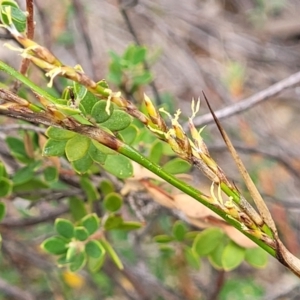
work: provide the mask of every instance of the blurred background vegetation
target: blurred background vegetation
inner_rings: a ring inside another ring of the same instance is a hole
[[[174,112],[178,107],[183,111],[183,124],[191,113],[190,108],[191,98],[197,98],[204,90],[215,110],[235,104],[298,71],[300,67],[300,2],[296,0],[192,0],[180,1],[162,0],[158,1],[138,0],[109,1],[103,0],[35,0],[36,41],[49,49],[66,64],[73,65],[80,64],[88,75],[97,81],[105,78],[114,90],[121,90],[132,102],[141,103],[144,91],[160,105]],[[243,262],[237,269],[229,272],[214,268],[210,260],[203,258],[199,266],[188,255],[184,257],[181,243],[173,243],[171,247],[161,247],[153,241],[153,236],[174,234],[174,222],[179,219],[187,220],[177,209],[167,209],[143,194],[137,199],[126,199],[132,202],[124,213],[132,210],[148,225],[135,232],[112,231],[110,239],[125,265],[124,271],[120,271],[112,262],[106,262],[99,272],[93,273],[83,270],[76,274],[56,267],[54,260],[41,251],[39,244],[53,232],[53,220],[67,212],[66,199],[73,193],[55,195],[48,192],[35,194],[38,201],[28,202],[22,193],[15,190],[14,196],[6,200],[7,216],[0,228],[4,239],[0,263],[0,299],[22,299],[1,291],[10,288],[23,292],[23,299],[199,299],[297,299],[300,285],[296,278],[271,258],[264,268],[257,270]],[[222,123],[239,151],[252,177],[262,193],[274,217],[284,242],[291,251],[299,256],[300,134],[299,118],[300,108],[300,87],[293,87],[240,114],[224,119]],[[204,132],[204,137],[213,156],[240,189],[244,187],[214,125],[209,123]],[[0,119],[0,155],[11,167],[10,173],[15,168],[4,140],[11,132],[1,131],[1,126],[10,124],[11,120]],[[0,45],[0,58],[18,69],[22,58]],[[40,86],[46,86],[48,80],[36,67],[30,66],[29,77]],[[211,225],[205,214],[185,225],[191,231]],[[194,183],[205,191],[210,189],[210,183],[198,171],[191,170]],[[51,93],[61,93],[65,84],[64,80],[56,80]],[[0,43],[4,45],[10,37],[4,30],[0,30]],[[203,104],[200,113],[204,114],[209,111]],[[84,198],[84,193],[78,189],[74,192]],[[19,5],[25,10],[25,1],[19,1]],[[20,221],[27,216],[31,221],[27,223]],[[147,146],[147,142],[140,137],[139,141]],[[54,208],[56,214],[46,214]],[[0,74],[1,82],[5,78]]]

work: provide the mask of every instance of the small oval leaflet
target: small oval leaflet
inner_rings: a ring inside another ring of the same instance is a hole
[[[58,236],[53,236],[55,237],[51,237],[44,241],[41,246],[43,249],[49,253],[56,255],[59,255],[65,253],[67,250],[67,241],[62,238]]]
[[[88,215],[82,219],[81,223],[84,228],[86,228],[86,229],[90,235],[97,231],[99,226],[99,219],[95,213]]]
[[[111,103],[109,106],[109,115],[107,112],[107,104],[108,102],[104,100],[100,100],[102,101],[98,101],[93,107],[91,113],[92,118],[98,123],[102,123],[106,121],[113,115],[114,109],[114,105]]]
[[[122,155],[118,154],[113,156],[108,156],[103,167],[106,170],[117,177],[123,179],[125,179],[132,176],[133,174],[133,167],[131,161],[126,157]]]
[[[92,165],[93,163],[93,159],[88,155],[86,155],[84,156],[78,160],[72,162],[72,165],[76,172],[80,174],[83,174],[87,172]]]
[[[105,122],[101,124],[101,126],[109,129],[112,131],[118,131],[122,130],[126,128],[131,124],[132,120],[132,119],[128,114],[123,111],[119,110],[115,110],[111,117]]]
[[[43,151],[43,155],[46,156],[63,156],[65,153],[65,148],[68,140],[62,140],[60,141],[49,138],[44,146]]]
[[[204,230],[200,233],[198,235],[195,239],[193,243],[193,250],[200,256],[206,255],[213,251],[220,243],[221,239],[224,235],[224,234],[221,229],[217,228],[209,228]]]
[[[232,241],[225,247],[225,248],[222,255],[222,264],[225,271],[230,271],[234,269],[240,265],[244,259],[245,255],[245,249],[239,246]]]
[[[70,239],[74,236],[74,226],[70,221],[65,219],[57,218],[55,221],[55,228],[58,234],[65,238]]]
[[[103,199],[104,208],[109,211],[112,212],[118,211],[121,207],[123,203],[123,201],[121,195],[117,193],[113,192],[105,196],[104,201]]]
[[[55,140],[67,140],[73,138],[76,134],[76,133],[71,131],[59,128],[53,127],[52,126],[47,129],[46,134],[49,138],[51,138]]]
[[[98,258],[105,254],[105,250],[101,244],[98,241],[94,240],[90,240],[85,246],[85,251],[87,255],[93,258]]]
[[[68,159],[70,162],[75,161],[83,157],[88,154],[87,153],[90,145],[90,139],[84,136],[77,134],[72,138],[73,139],[68,140],[65,148],[66,155]]]

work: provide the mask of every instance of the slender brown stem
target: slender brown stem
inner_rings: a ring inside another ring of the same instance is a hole
[[[138,37],[132,24],[128,15],[125,7],[120,3],[121,1],[119,0],[120,11],[127,26],[129,31],[133,37],[136,44],[140,46],[141,46],[141,43]],[[155,97],[157,104],[162,104],[162,100],[159,94],[158,90],[154,81],[153,81],[150,83],[149,84]],[[149,65],[148,65],[147,61],[144,61],[144,66],[145,70],[149,71],[150,69]],[[134,1],[132,6],[136,4],[138,2],[136,1],[135,3]]]
[[[26,34],[27,38],[32,39],[34,38],[34,28],[35,30],[34,21],[34,11],[33,0],[26,0],[26,8],[27,14],[28,14],[26,23],[27,27]],[[21,64],[19,72],[25,75],[27,71],[30,64],[30,60],[26,58],[23,58]],[[16,80],[14,83],[12,90],[15,92],[17,92],[21,85],[21,83],[20,82]]]
[[[11,284],[4,280],[5,279],[0,278],[0,290],[6,295],[15,299],[24,300],[32,300],[36,299],[34,296],[27,291],[23,290],[16,286],[11,285]]]
[[[209,299],[209,300],[213,300],[218,299],[218,296],[222,288],[225,281],[226,274],[224,270],[220,270],[219,272],[218,270],[217,278],[214,291],[213,292]]]
[[[286,89],[294,86],[300,83],[300,72],[297,72],[284,79],[257,93],[245,99],[231,105],[229,105],[222,109],[215,111],[216,117],[220,120],[224,119],[243,112],[275,96],[281,92]],[[195,126],[201,126],[209,124],[214,122],[212,115],[210,113],[194,118],[194,121]],[[185,124],[184,128],[188,128],[188,124]]]

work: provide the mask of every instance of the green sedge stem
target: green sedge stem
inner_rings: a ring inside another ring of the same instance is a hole
[[[34,91],[39,95],[50,101],[50,102],[55,104],[57,103],[57,99],[48,93],[46,92],[41,88],[36,85],[26,77],[13,68],[9,66],[2,61],[0,61],[0,70],[2,70],[13,77],[14,78],[18,80],[27,86]]]
[[[155,174],[183,192],[209,208],[216,213],[221,217],[228,223],[233,226],[240,231],[249,238],[255,243],[262,248],[267,252],[274,257],[276,256],[275,250],[270,247],[260,240],[243,230],[241,224],[232,218],[220,209],[207,201],[202,193],[193,187],[182,181],[178,179],[174,176],[166,172],[158,165],[153,163],[133,148],[127,145],[123,144],[118,148],[118,152],[136,162]]]

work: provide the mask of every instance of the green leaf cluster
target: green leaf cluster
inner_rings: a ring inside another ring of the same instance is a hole
[[[40,150],[38,144],[38,138],[36,134],[30,135],[28,133],[26,140],[11,136],[6,137],[6,142],[11,154],[21,165],[19,169],[14,174],[9,176],[5,170],[4,166],[0,161],[0,197],[7,196],[14,192],[28,192],[33,190],[49,188],[50,185],[58,181],[58,171],[56,167],[51,165],[51,162],[44,163],[40,158]],[[35,200],[36,196],[28,194],[23,197],[31,200]],[[28,151],[25,147],[25,143],[27,143],[28,148],[32,149],[31,157],[27,152]]]
[[[105,232],[112,230],[124,230],[129,231],[141,228],[142,224],[138,222],[123,220],[122,216],[117,213],[122,207],[123,201],[121,195],[113,191],[111,187],[111,183],[103,181],[100,185],[100,191],[104,194],[103,205],[106,213],[101,220],[95,213],[88,215],[84,204],[78,197],[70,197],[69,202],[72,217],[75,221],[75,223],[65,219],[58,218],[55,222],[55,228],[57,235],[51,237],[43,242],[42,247],[48,253],[58,256],[58,264],[69,268],[71,272],[78,271],[86,265],[92,272],[97,271],[102,265],[105,259],[106,252],[119,268],[123,268],[122,262],[113,248],[105,238]],[[91,182],[85,177],[81,177],[81,184],[87,191],[91,186],[86,187]],[[92,191],[90,189],[88,196],[90,201],[95,201],[95,191],[100,198],[97,188]]]
[[[43,148],[43,154],[46,156],[61,156],[65,155],[70,162],[77,173],[82,174],[88,172],[94,162],[99,164],[106,170],[119,178],[127,178],[132,176],[133,172],[133,168],[130,160],[124,156],[117,154],[113,151],[97,142],[79,134],[67,130],[54,127],[49,127],[46,133],[49,138]]]
[[[62,266],[68,267],[70,271],[74,272],[79,270],[85,266],[88,263],[92,271],[96,271],[94,266],[97,265],[97,269],[99,269],[104,261],[104,257],[106,251],[102,245],[97,239],[93,238],[93,234],[95,234],[99,228],[100,220],[96,214],[89,214],[84,217],[75,225],[69,220],[58,218],[55,222],[55,227],[57,235],[49,238],[42,243],[41,247],[47,252],[58,257],[58,264]],[[91,259],[94,263],[90,263]]]
[[[267,262],[267,253],[262,249],[257,247],[253,248],[248,248],[246,249],[238,245],[229,239],[220,228],[207,228],[199,233],[194,231],[188,231],[185,225],[182,221],[176,221],[172,228],[172,235],[158,235],[153,239],[158,243],[164,243],[179,242],[183,244],[186,261],[192,267],[198,269],[200,266],[200,258],[207,257],[212,265],[217,269],[228,271],[230,271],[236,268],[244,261],[257,268],[261,268],[265,266]],[[189,240],[192,240],[192,244],[190,244]],[[165,244],[163,247],[166,248]]]
[[[109,66],[109,73],[107,77],[109,81],[113,83],[120,88],[125,88],[128,93],[133,93],[137,90],[139,86],[145,85],[152,81],[153,78],[151,73],[144,68],[144,63],[146,58],[147,52],[146,47],[138,46],[133,44],[128,46],[126,50],[122,56],[121,56],[111,50],[110,54],[112,61]]]

